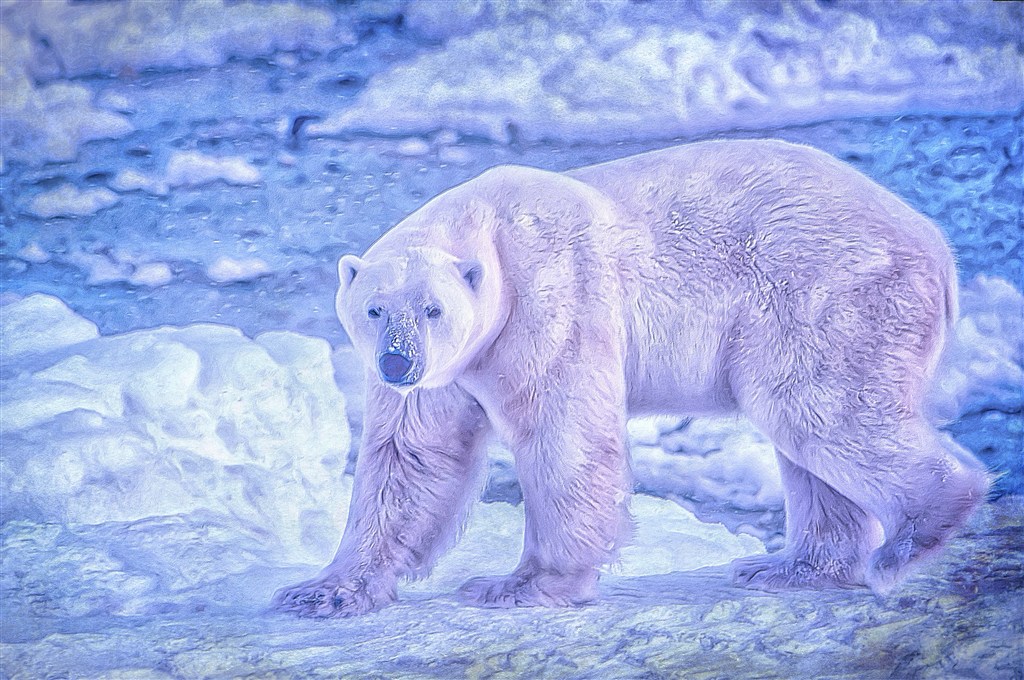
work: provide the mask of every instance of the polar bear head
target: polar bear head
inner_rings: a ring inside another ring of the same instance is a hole
[[[460,259],[436,248],[411,248],[400,255],[364,260],[352,255],[343,256],[339,262],[340,287],[335,301],[338,317],[364,362],[374,368],[380,380],[400,391],[421,387],[438,387],[449,384],[459,375],[479,347],[479,339],[487,334],[487,319],[494,315],[482,311],[486,306],[482,290],[486,271],[481,261]]]

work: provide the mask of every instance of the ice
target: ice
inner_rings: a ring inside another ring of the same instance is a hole
[[[84,86],[65,82],[37,85],[33,77],[26,69],[32,49],[27,36],[13,34],[6,22],[0,23],[0,109],[4,122],[0,133],[3,161],[0,165],[1,172],[11,160],[35,165],[51,161],[66,161],[75,158],[80,145],[91,140],[122,137],[133,131],[135,127],[122,115],[94,106],[92,92]],[[6,19],[7,5],[0,14]],[[52,3],[36,3],[44,7]]]
[[[65,184],[57,189],[37,195],[28,206],[28,211],[36,216],[47,219],[55,217],[81,217],[91,215],[117,204],[120,200],[117,194],[105,188],[97,188],[81,190],[71,184]]]
[[[1021,125],[1020,3],[722,2],[272,2],[0,3],[0,219],[0,390],[0,674],[4,677],[483,676],[551,677],[818,676],[887,677],[1013,676],[1021,667],[1019,598],[1022,472]],[[782,544],[783,501],[772,445],[743,418],[641,419],[628,423],[635,478],[636,539],[602,578],[600,603],[572,610],[481,611],[457,604],[453,589],[472,576],[505,572],[518,560],[524,510],[512,453],[492,442],[490,481],[459,543],[427,580],[400,586],[402,601],[378,614],[350,621],[310,622],[266,611],[274,589],[314,575],[336,548],[346,513],[363,414],[363,370],[332,313],[338,255],[358,252],[430,197],[496,164],[517,163],[558,171],[700,138],[770,137],[821,147],[887,187],[939,224],[954,245],[961,274],[961,317],[937,372],[932,408],[948,434],[981,457],[997,476],[992,499],[967,531],[888,599],[857,591],[768,594],[732,589],[723,563]]]
[[[325,560],[334,547],[345,504],[342,475],[350,443],[344,398],[333,382],[329,348],[324,341],[286,332],[269,332],[250,340],[233,328],[208,324],[177,328],[169,327],[97,338],[94,327],[51,297],[34,295],[4,307],[5,402],[0,424],[4,445],[0,507],[4,521],[22,518],[45,522],[123,522],[203,511],[237,524],[291,550],[292,559]],[[18,358],[46,351],[45,360],[19,369]]]
[[[19,360],[70,346],[96,338],[100,335],[95,324],[77,315],[58,298],[44,295],[33,295],[10,303],[0,306],[0,356],[5,372],[11,370]]]
[[[258,258],[249,258],[240,260],[228,257],[220,257],[207,268],[207,276],[213,281],[220,283],[230,283],[251,280],[270,273],[270,269],[266,262]]]
[[[917,4],[913,26],[901,23],[908,18],[868,3],[833,6],[805,3],[685,6],[680,3],[622,3],[568,4],[557,7],[484,2],[453,5],[422,3],[407,8],[408,27],[443,44],[374,77],[352,106],[307,127],[310,136],[362,132],[421,134],[445,128],[502,142],[554,140],[614,143],[627,139],[662,139],[735,128],[800,123],[840,116],[906,112],[923,108],[983,111],[1011,111],[1022,103],[1021,60],[1012,23],[1021,19],[1019,9],[1004,7],[969,17],[974,32],[949,30],[943,3]],[[707,30],[709,18],[722,30]]]
[[[164,181],[172,187],[194,187],[217,181],[223,181],[229,184],[240,185],[258,184],[261,180],[260,172],[243,158],[237,157],[214,157],[196,152],[176,152],[171,156],[167,166]]]
[[[232,57],[251,57],[269,55],[277,51],[322,50],[352,42],[352,33],[328,11],[291,2],[269,4],[225,2],[221,0],[167,4],[154,3],[141,0],[90,7],[64,1],[42,2],[24,1],[5,4],[4,21],[17,36],[34,36],[30,63],[34,77],[69,77],[93,74],[121,74],[152,69],[175,69],[218,66]]]
[[[167,195],[173,188],[183,188],[192,189],[216,182],[223,182],[229,185],[257,185],[263,180],[260,171],[244,158],[235,156],[218,157],[194,151],[179,151],[171,154],[163,174],[158,176],[150,175],[131,168],[120,171],[111,182],[110,186],[117,191],[126,192],[139,190],[159,196]]]
[[[931,395],[931,405],[938,416],[950,420],[962,415],[968,407],[1001,393],[1024,395],[1024,296],[1006,280],[998,277],[980,275],[961,288],[960,318],[954,329],[939,367]]]

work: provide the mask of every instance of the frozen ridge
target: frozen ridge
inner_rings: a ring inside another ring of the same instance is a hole
[[[805,123],[839,117],[911,113],[919,110],[973,112],[1014,111],[1024,103],[1021,48],[1024,13],[1014,3],[979,5],[968,3],[852,3],[830,4],[797,1],[778,3],[617,2],[549,4],[529,2],[419,3],[406,7],[406,26],[442,43],[374,77],[352,106],[308,127],[311,136],[368,131],[389,135],[423,133],[446,129],[499,141],[549,141],[605,143],[699,135],[714,131]]]

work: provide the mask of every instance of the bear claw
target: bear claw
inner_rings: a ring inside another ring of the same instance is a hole
[[[768,555],[759,555],[735,560],[731,566],[731,576],[733,584],[738,586],[771,592],[806,589],[847,588],[864,586],[863,578],[849,561],[833,561],[823,565],[817,565],[799,556],[791,555],[784,551]]]

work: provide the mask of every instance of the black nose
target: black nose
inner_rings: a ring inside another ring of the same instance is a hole
[[[381,374],[389,382],[395,383],[400,382],[407,376],[413,363],[406,357],[401,354],[395,353],[384,353],[380,357],[378,362]]]

